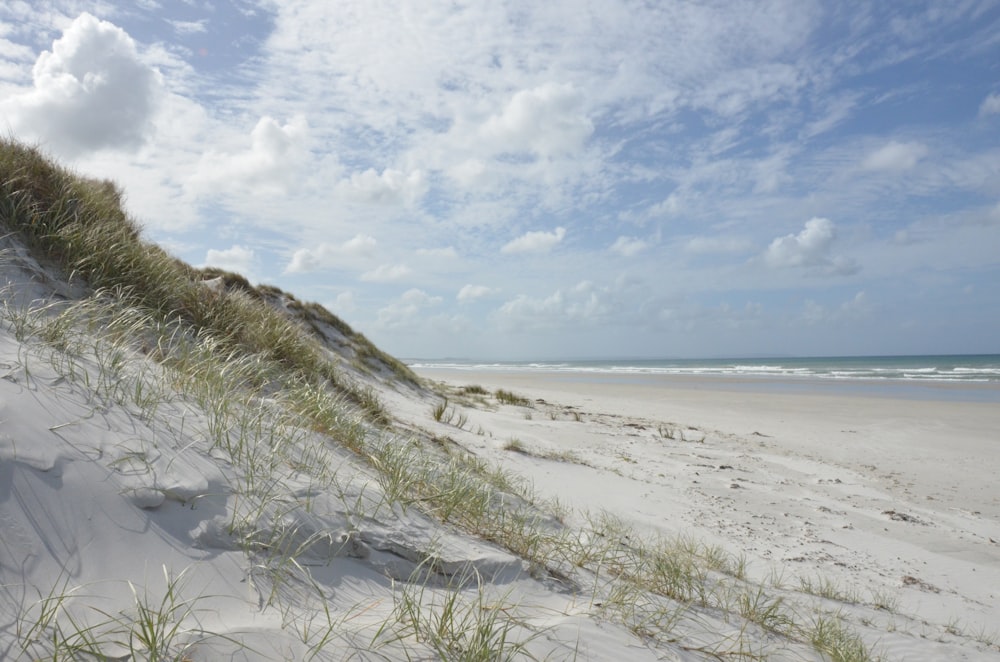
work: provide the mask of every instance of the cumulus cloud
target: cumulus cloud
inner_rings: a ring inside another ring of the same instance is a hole
[[[251,270],[255,257],[255,251],[241,245],[235,245],[230,248],[221,250],[209,249],[206,254],[205,265],[219,268],[240,273],[245,275]]]
[[[349,198],[361,202],[376,204],[395,204],[402,203],[411,204],[420,199],[427,189],[427,183],[423,171],[417,170],[407,173],[394,169],[384,169],[380,175],[373,167],[362,172],[353,174],[348,178],[338,183],[336,187],[339,192]]]
[[[829,219],[816,217],[807,221],[803,230],[797,234],[791,234],[774,239],[766,251],[764,256],[767,264],[773,267],[784,267],[813,266],[825,263],[830,246],[835,237],[835,226]]]
[[[530,231],[506,244],[501,248],[501,252],[506,254],[521,253],[545,253],[561,242],[565,236],[566,230],[562,227],[557,227],[553,232],[535,231]]]
[[[33,87],[0,103],[0,115],[5,116],[17,132],[36,137],[57,152],[73,156],[104,149],[134,149],[142,145],[151,133],[161,85],[157,73],[141,61],[134,41],[125,31],[109,22],[98,19],[88,13],[83,13],[71,23],[60,38],[53,42],[51,51],[45,51],[38,58],[32,71]]]
[[[648,247],[648,243],[641,239],[633,237],[619,236],[609,249],[610,251],[618,254],[624,257],[630,257],[635,255],[644,250]]]
[[[250,145],[248,149],[226,153],[215,151],[206,152],[199,167],[196,181],[202,186],[216,186],[221,183],[230,184],[235,183],[267,190],[282,190],[292,182],[303,165],[308,126],[304,116],[298,115],[283,125],[270,116],[261,116],[250,135]]]
[[[768,266],[776,268],[799,267],[824,269],[833,273],[846,274],[858,270],[852,261],[842,258],[831,258],[830,250],[836,235],[835,225],[829,219],[816,217],[807,221],[802,231],[797,234],[790,234],[773,240],[763,255],[764,261]]]
[[[480,134],[499,152],[531,152],[544,157],[563,155],[579,151],[595,129],[583,110],[583,97],[572,85],[548,83],[537,87],[516,92],[502,112],[489,118],[480,128]]]
[[[913,168],[928,152],[927,147],[918,142],[902,143],[893,141],[869,154],[862,163],[862,167],[867,170],[903,171]]]
[[[459,302],[464,303],[468,303],[489,295],[493,293],[494,289],[481,285],[466,284],[461,288],[456,297]]]
[[[360,277],[361,281],[374,282],[393,282],[401,280],[412,274],[412,270],[404,264],[398,264],[394,265],[381,265],[375,269],[364,273]]]
[[[986,97],[980,106],[979,111],[979,116],[984,116],[996,114],[1000,114],[1000,93],[993,93]]]
[[[296,250],[285,269],[285,273],[302,273],[339,266],[346,259],[370,256],[373,252],[377,244],[374,238],[365,234],[358,234],[351,239],[339,244],[323,243],[313,249],[305,248]]]

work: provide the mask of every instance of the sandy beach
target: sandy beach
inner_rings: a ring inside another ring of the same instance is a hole
[[[789,584],[810,587],[821,581],[845,596],[879,596],[892,601],[880,640],[890,659],[938,659],[933,642],[961,639],[994,642],[978,651],[949,652],[946,659],[996,658],[996,633],[1000,619],[1000,455],[1000,412],[994,387],[973,387],[971,394],[946,385],[912,390],[776,380],[707,379],[695,377],[568,375],[564,373],[422,369],[420,375],[454,386],[480,385],[487,390],[505,389],[525,397],[533,404],[517,414],[469,409],[467,429],[489,432],[455,436],[474,451],[530,477],[539,492],[579,509],[608,510],[641,528],[694,536],[746,557],[751,575],[762,581],[779,574]]]

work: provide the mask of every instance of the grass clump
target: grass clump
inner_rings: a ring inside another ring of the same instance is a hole
[[[502,404],[521,406],[530,406],[530,401],[526,398],[503,389],[497,389],[494,394],[494,397]]]
[[[517,438],[511,438],[503,447],[503,449],[509,451],[527,455],[532,454],[521,440]]]
[[[806,634],[814,648],[832,662],[872,662],[877,659],[857,634],[846,626],[843,620],[835,615],[820,614],[814,617]]]
[[[528,630],[522,620],[515,616],[516,606],[507,603],[503,598],[492,600],[487,595],[487,583],[471,568],[451,579],[442,589],[431,588],[425,582],[409,581],[397,592],[394,616],[396,623],[391,636],[382,635],[381,647],[406,637],[412,637],[430,649],[438,660],[459,662],[486,662],[534,659],[527,650],[526,645],[538,635]]]
[[[431,416],[435,421],[455,426],[459,428],[464,428],[468,422],[468,416],[463,412],[457,411],[455,407],[450,406],[448,398],[446,397],[432,407]]]

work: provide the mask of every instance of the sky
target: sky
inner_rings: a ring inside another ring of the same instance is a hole
[[[145,236],[192,265],[224,267],[323,305],[397,357],[525,360],[1000,352],[1000,0],[822,1],[800,0],[556,0],[538,1],[242,0],[9,0],[0,5],[0,131],[34,145],[80,174],[116,180]]]

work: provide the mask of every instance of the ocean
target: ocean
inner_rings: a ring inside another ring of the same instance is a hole
[[[666,380],[679,380],[687,388],[702,388],[772,392],[802,392],[913,399],[1000,403],[1000,354],[983,355],[937,355],[903,356],[668,359],[541,361],[498,361],[405,359],[413,369],[483,372],[493,371],[538,372],[560,375],[564,380],[615,383],[651,384]]]
[[[409,359],[405,362],[415,369],[449,369],[479,371],[533,371],[614,375],[679,375],[749,377],[776,377],[833,380],[886,380],[928,383],[994,383],[1000,385],[1000,354],[983,355],[868,356],[860,357],[793,357],[769,358],[590,360],[568,361],[503,361],[497,362],[447,359],[439,360]]]

